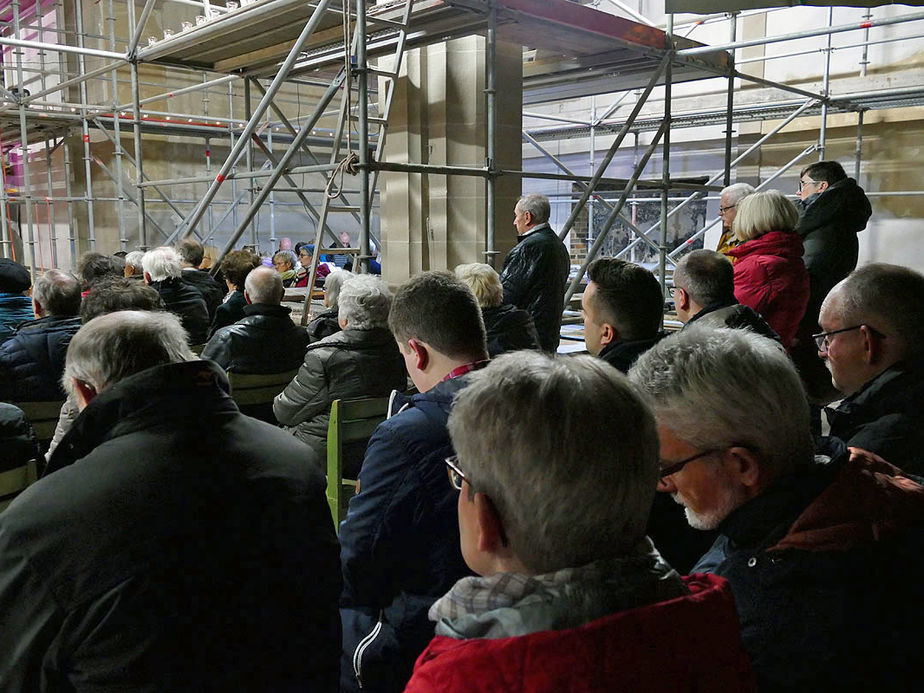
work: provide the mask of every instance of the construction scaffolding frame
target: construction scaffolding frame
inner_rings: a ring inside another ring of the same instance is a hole
[[[261,0],[213,5],[207,0],[144,0],[139,14],[134,0],[124,2],[127,31],[118,36],[115,0],[100,2],[99,32],[89,33],[81,0],[23,6],[19,0],[7,3],[12,35],[0,35],[5,75],[14,76],[15,86],[0,88],[0,135],[5,156],[20,151],[19,187],[9,184],[5,165],[0,200],[0,254],[15,256],[15,235],[20,234],[33,271],[46,265],[38,230],[38,210],[44,205],[49,232],[51,266],[58,263],[57,204],[66,205],[70,263],[78,247],[76,211],[83,204],[89,250],[97,246],[95,203],[115,203],[119,250],[130,249],[129,209],[135,207],[140,248],[195,235],[208,243],[230,216],[234,227],[221,252],[232,249],[250,228],[252,244],[259,239],[255,219],[262,208],[270,207],[271,240],[275,244],[274,208],[284,204],[300,208],[315,225],[318,248],[323,237],[337,239],[327,222],[332,181],[347,168],[358,177],[356,189],[342,190],[340,207],[358,223],[358,247],[348,249],[366,271],[374,242],[371,225],[380,171],[481,177],[484,181],[487,215],[483,254],[486,261],[495,264],[495,183],[500,176],[569,181],[583,190],[559,235],[565,238],[586,205],[602,202],[609,213],[564,297],[566,307],[614,223],[623,222],[635,237],[620,256],[640,245],[656,250],[662,285],[672,262],[719,220],[714,219],[678,248],[667,247],[667,222],[687,205],[728,185],[734,168],[798,118],[821,115],[819,139],[759,184],[763,188],[812,153],[824,157],[829,113],[857,113],[856,169],[862,157],[863,115],[867,110],[924,103],[924,86],[834,95],[830,91],[831,35],[862,30],[865,47],[893,39],[870,40],[870,29],[923,20],[923,11],[835,26],[831,12],[824,28],[742,41],[736,39],[737,13],[702,20],[730,20],[730,38],[726,44],[706,46],[677,35],[670,15],[664,31],[560,0],[411,0],[367,7],[365,2]],[[475,32],[487,37],[486,158],[484,167],[385,162],[385,126],[392,90],[386,93],[384,115],[372,115],[370,78],[397,79],[401,57],[395,57],[390,73],[372,62],[381,57]],[[496,45],[499,40],[528,42],[538,27],[553,27],[558,51],[556,60],[531,60],[523,74],[525,105],[618,91],[623,95],[599,117],[561,127],[524,132],[523,139],[553,163],[560,173],[505,169],[496,162]],[[738,49],[811,37],[828,37],[822,89],[819,94],[745,73],[734,59]],[[702,184],[671,176],[671,129],[708,122],[725,123],[725,168]],[[144,142],[147,134],[201,137],[206,145],[204,175],[155,178],[145,171]],[[611,136],[615,139],[591,175],[578,175],[541,144],[556,137]],[[725,109],[678,114],[672,112],[672,85],[711,77],[727,79]],[[223,86],[229,89],[229,111],[220,115],[153,109],[152,103],[202,93],[204,105]],[[614,179],[605,174],[628,134],[654,133],[628,179]],[[164,39],[141,41],[156,10],[162,6],[187,7],[199,14],[179,31],[164,30]],[[648,228],[639,228],[622,211],[637,190],[660,191],[662,217]],[[732,128],[735,118],[779,121],[770,131],[733,159]],[[310,116],[294,121],[279,99],[290,85],[323,88]],[[202,77],[200,82],[144,96],[148,68]],[[735,80],[778,90],[790,98],[759,106],[735,104]],[[30,163],[44,148],[46,195],[36,195]],[[51,158],[62,150],[64,195],[55,195]],[[96,132],[113,148],[114,161],[108,166],[90,145]],[[211,143],[227,136],[229,153],[213,172]],[[642,114],[657,86],[664,91],[661,115]],[[94,195],[94,182],[101,172],[116,190],[113,197]],[[104,103],[89,98],[88,84],[108,83],[109,99]],[[166,206],[179,221],[172,229],[152,213],[152,205]],[[627,117],[609,118],[634,90],[640,90]],[[660,149],[660,179],[644,180],[644,170]],[[331,137],[316,134],[319,121],[336,117],[338,124]],[[597,192],[601,185],[622,186],[622,193],[611,203]],[[234,117],[234,88],[244,89],[244,116]],[[209,185],[204,195],[182,196],[176,192],[196,183]],[[669,192],[687,189],[692,193],[674,206]],[[38,56],[38,69],[24,64],[26,50]],[[294,192],[299,201],[282,203],[275,195]],[[232,187],[230,200],[217,197],[226,181]],[[120,86],[128,80],[131,99],[120,100]],[[335,114],[328,109],[339,92],[344,99]],[[82,169],[82,195],[71,190]],[[307,196],[323,194],[320,210]],[[616,36],[625,55],[609,46]],[[71,149],[76,131],[83,145]],[[133,153],[123,147],[123,139],[132,141]],[[82,148],[82,164],[71,160]],[[47,7],[57,19],[49,26]],[[78,102],[68,101],[76,87]],[[22,210],[17,222],[10,210]]]

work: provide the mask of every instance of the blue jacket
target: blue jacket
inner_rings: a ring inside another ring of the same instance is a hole
[[[34,315],[31,298],[22,294],[0,292],[0,344],[10,338],[19,324],[33,319]]]
[[[429,391],[408,398],[395,394],[392,406],[396,414],[378,426],[370,441],[359,477],[361,492],[350,500],[348,513],[340,528],[341,555],[344,589],[341,599],[344,655],[341,662],[341,691],[358,690],[357,669],[365,691],[401,691],[409,678],[415,661],[434,634],[427,616],[428,607],[461,577],[471,574],[461,554],[457,514],[458,493],[448,481],[444,459],[454,453],[446,426],[452,401],[467,379],[463,375],[440,383]]]
[[[826,691],[915,690],[920,686],[918,657],[924,628],[919,620],[924,604],[924,561],[920,549],[924,531],[924,489],[891,465],[847,458],[844,453],[832,461],[822,456],[806,470],[775,480],[764,492],[733,511],[720,525],[717,541],[692,572],[711,572],[726,578],[731,586],[741,622],[742,638],[762,691]]]
[[[7,401],[46,401],[63,400],[66,396],[60,385],[60,379],[63,373],[67,349],[70,341],[81,325],[80,317],[64,317],[49,316],[21,324],[12,337],[0,346],[0,399]]]

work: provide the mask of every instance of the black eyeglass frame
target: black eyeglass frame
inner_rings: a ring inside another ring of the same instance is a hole
[[[814,341],[819,352],[827,352],[830,347],[830,342],[827,337],[845,332],[857,330],[866,327],[873,335],[883,338],[887,336],[866,323],[862,323],[852,326],[830,331],[813,334],[811,336]]]
[[[726,448],[712,448],[695,454],[682,460],[678,461],[660,469],[659,476],[662,479],[673,474],[678,472],[688,464],[696,460],[721,451]]]

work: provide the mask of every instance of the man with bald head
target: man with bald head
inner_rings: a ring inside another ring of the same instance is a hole
[[[821,333],[813,335],[819,352],[830,372],[833,386],[846,397],[835,407],[825,409],[832,434],[853,446],[869,450],[906,471],[918,474],[924,473],[924,412],[924,309],[921,302],[924,295],[924,276],[908,268],[885,264],[870,264],[856,270],[834,287],[824,300],[820,314]]]

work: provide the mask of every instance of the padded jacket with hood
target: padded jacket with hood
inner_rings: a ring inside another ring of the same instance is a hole
[[[198,345],[206,343],[210,324],[208,309],[200,291],[193,286],[178,278],[171,277],[160,281],[152,281],[150,285],[157,290],[167,310],[178,316],[188,335],[188,344],[193,345]]]
[[[506,352],[524,349],[540,350],[538,334],[532,318],[528,312],[509,305],[502,305],[497,307],[482,308],[482,314],[486,332],[489,357],[494,358]]]
[[[217,330],[202,351],[201,358],[215,361],[226,371],[254,374],[280,373],[298,368],[303,361],[308,341],[308,335],[304,328],[295,325],[290,317],[291,309],[280,305],[262,304],[252,304],[244,307],[245,317],[236,323]]]
[[[788,350],[796,333],[806,308],[809,296],[809,277],[802,259],[803,250],[801,237],[794,233],[772,231],[729,250],[728,254],[736,259],[734,266],[734,276],[735,298],[742,304],[748,306],[760,314],[779,336],[782,344]]]
[[[65,317],[47,316],[20,325],[13,337],[0,345],[0,399],[8,401],[47,401],[62,400],[66,397],[59,380],[63,374],[67,349],[71,339],[81,326],[80,317]]]
[[[322,460],[326,460],[326,445],[331,403],[337,399],[387,396],[393,390],[405,390],[407,383],[407,375],[403,359],[389,330],[385,328],[375,328],[368,330],[347,329],[308,346],[304,353],[303,363],[292,382],[274,399],[273,410],[278,421],[291,429],[295,436],[312,447]]]

